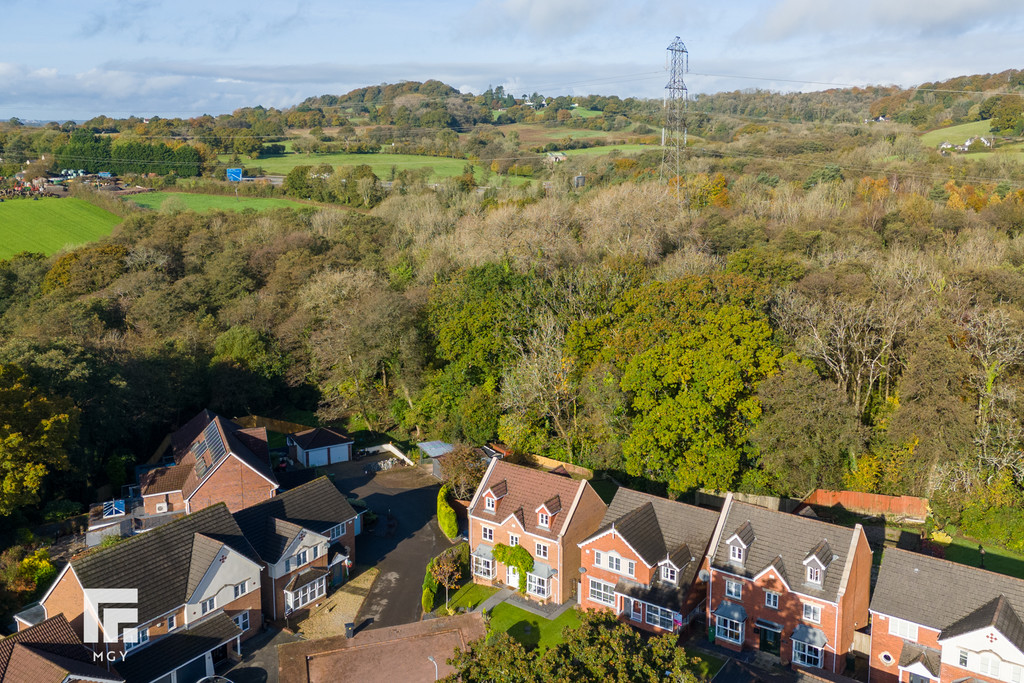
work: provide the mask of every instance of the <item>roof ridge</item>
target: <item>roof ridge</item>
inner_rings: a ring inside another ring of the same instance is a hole
[[[885,548],[885,553],[893,551],[906,556],[922,557],[932,561],[969,571],[974,571],[1001,578],[1024,585],[1024,578],[1020,578],[1015,576],[993,571],[986,568],[978,567],[957,562],[943,557],[938,557],[893,546]]]

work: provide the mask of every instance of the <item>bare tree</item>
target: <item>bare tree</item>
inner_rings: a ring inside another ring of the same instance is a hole
[[[984,310],[974,308],[964,312],[956,321],[963,333],[957,343],[968,352],[980,367],[980,371],[974,378],[979,395],[977,408],[979,428],[986,423],[993,400],[996,382],[1011,369],[1020,365],[1024,359],[1024,331],[1019,321],[1012,318],[1006,310],[999,308]]]

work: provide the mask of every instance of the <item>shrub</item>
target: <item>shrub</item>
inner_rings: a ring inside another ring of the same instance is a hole
[[[59,522],[74,516],[80,513],[82,508],[81,504],[73,501],[65,500],[52,500],[45,505],[43,512],[44,518],[46,522]]]
[[[519,591],[525,594],[527,586],[527,574],[533,570],[534,566],[534,558],[530,554],[523,546],[519,545],[512,547],[499,543],[494,547],[493,552],[494,559],[498,562],[506,565],[515,567],[518,571]]]
[[[443,485],[439,492],[437,500],[437,512],[438,522],[441,529],[450,540],[455,538],[459,535],[458,523],[455,511],[447,501],[448,487]]]

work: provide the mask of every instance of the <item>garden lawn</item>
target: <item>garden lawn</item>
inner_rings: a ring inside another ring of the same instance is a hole
[[[700,650],[684,648],[688,659],[699,659],[699,661],[695,661],[690,668],[698,677],[702,681],[711,681],[727,661],[720,658]]]
[[[563,615],[553,621],[544,619],[507,603],[500,603],[491,610],[490,629],[496,632],[506,632],[526,647],[530,648],[535,646],[544,649],[562,642],[562,631],[566,626],[577,627],[581,624],[576,608],[568,609]]]
[[[301,208],[302,204],[286,199],[253,197],[222,195],[197,194],[178,192],[154,192],[145,194],[133,195],[127,200],[141,207],[160,211],[166,201],[171,200],[176,204],[180,202],[189,210],[201,213],[212,210],[239,211],[245,209],[252,209],[259,211],[277,208]]]
[[[1024,556],[1015,553],[999,546],[984,544],[985,554],[985,569],[1024,580]],[[978,541],[957,535],[945,550],[945,558],[951,561],[976,567],[980,566],[981,557],[978,548]]]
[[[82,245],[109,234],[122,219],[81,199],[73,198],[44,198],[39,200],[21,199],[11,199],[0,203],[0,258],[6,258],[23,251],[39,252],[49,255],[66,247]]]
[[[489,597],[499,590],[493,587],[480,585],[472,582],[469,582],[450,595],[449,607],[453,609],[462,608],[468,611],[473,609]],[[444,590],[442,586],[438,592],[438,597],[443,609]]]

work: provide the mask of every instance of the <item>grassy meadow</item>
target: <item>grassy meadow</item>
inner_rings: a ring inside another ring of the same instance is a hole
[[[285,175],[297,166],[327,164],[334,166],[354,166],[368,164],[379,178],[388,179],[393,165],[398,171],[432,168],[433,173],[430,179],[434,180],[461,175],[466,160],[403,154],[359,154],[339,153],[305,154],[288,153],[254,160],[245,160],[238,163],[242,166],[263,168],[266,173],[274,175]],[[220,155],[220,160],[231,165],[231,155]]]
[[[925,147],[937,148],[943,141],[948,141],[955,145],[963,144],[969,138],[975,136],[990,136],[990,121],[982,120],[933,130],[921,135],[920,140]]]
[[[237,198],[231,195],[218,195],[196,194],[177,192],[155,192],[135,195],[125,200],[147,209],[160,210],[164,208],[165,203],[170,200],[188,210],[200,213],[213,210],[239,211],[245,209],[253,209],[259,211],[277,208],[300,208],[301,204],[291,200],[275,198],[241,197]]]
[[[50,255],[66,247],[84,244],[109,234],[122,219],[81,199],[71,198],[45,198],[38,200],[16,199],[0,202],[0,258],[6,258],[23,251],[39,252]]]

